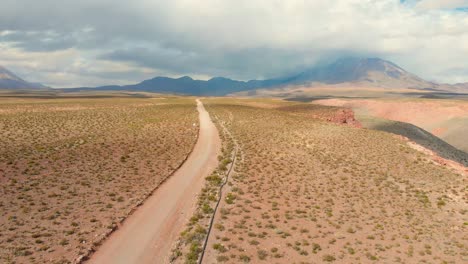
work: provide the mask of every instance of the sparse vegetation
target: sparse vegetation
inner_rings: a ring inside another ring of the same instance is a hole
[[[218,166],[214,172],[205,178],[205,185],[201,193],[198,198],[197,206],[195,214],[191,218],[187,227],[182,233],[179,242],[173,250],[172,262],[179,263],[195,263],[199,260],[207,237],[207,233],[210,228],[210,222],[213,215],[217,203],[222,200],[220,196],[220,188],[227,182],[228,172],[228,167],[233,163],[234,157],[234,144],[231,139],[227,134],[219,133],[222,140],[222,146],[221,155],[218,156]],[[232,245],[227,246],[222,243],[213,243],[211,248],[219,254],[215,259],[219,262],[225,262],[230,259],[226,256],[221,254],[228,252]],[[196,243],[200,245],[200,251],[193,252],[188,246],[192,243]],[[220,223],[215,223],[212,227],[212,233],[214,229],[222,231],[226,228]],[[229,200],[230,204],[234,203],[235,195],[229,192],[224,199]],[[225,218],[230,212],[220,209],[217,212]],[[219,238],[221,242],[230,241],[230,237]],[[244,262],[249,261],[241,255],[238,259]],[[207,250],[210,250],[209,244],[207,244]],[[198,232],[201,228],[205,232]]]
[[[191,150],[196,140],[198,129],[192,125],[198,122],[198,116],[193,99],[168,98],[50,99],[30,99],[0,98],[0,105],[0,190],[0,245],[0,263],[38,263],[71,262],[91,248],[99,245],[102,238],[155,188],[179,166]]]
[[[216,204],[220,201],[211,231],[205,256],[209,263],[283,263],[319,261],[340,263],[383,262],[422,263],[426,262],[457,263],[466,258],[466,190],[466,177],[434,163],[424,154],[407,145],[406,141],[387,133],[333,124],[326,121],[334,108],[263,99],[205,99],[204,103],[216,124],[223,142],[218,168],[206,180],[205,186],[198,198],[196,213],[191,218],[174,253],[175,263],[196,263],[202,252]],[[103,236],[112,230],[122,218],[179,166],[195,143],[197,128],[193,126],[197,118],[193,100],[171,99],[73,99],[21,101],[6,99],[0,106],[0,149],[1,211],[0,226],[1,260],[32,263],[46,263],[50,256],[57,261],[69,262],[93,247],[98,246]],[[227,180],[226,175],[235,157],[234,169]],[[218,189],[225,182],[221,196]]]
[[[211,115],[217,117],[218,129],[227,128],[239,146],[234,172],[224,195],[215,224],[224,228],[213,228],[210,240],[213,244],[236,241],[225,245],[226,252],[221,252],[209,247],[205,257],[214,261],[220,256],[237,256],[224,261],[228,263],[250,262],[255,263],[308,263],[312,259],[324,262],[349,263],[390,261],[411,262],[460,262],[466,255],[466,239],[463,234],[466,229],[465,205],[466,201],[466,176],[457,174],[442,166],[436,165],[421,153],[408,146],[405,141],[389,133],[355,128],[326,122],[328,111],[336,112],[336,108],[332,108],[265,99],[208,99],[203,101]],[[453,232],[454,225],[459,231]]]

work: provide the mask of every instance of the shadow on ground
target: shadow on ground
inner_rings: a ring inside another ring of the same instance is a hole
[[[425,130],[411,124],[403,122],[387,120],[368,116],[359,116],[358,119],[365,128],[388,132],[406,137],[424,147],[433,151],[443,158],[452,160],[464,165],[464,166],[468,166],[468,154],[456,148]]]

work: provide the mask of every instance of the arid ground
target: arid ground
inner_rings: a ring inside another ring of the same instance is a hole
[[[223,139],[231,144],[222,148],[233,152],[234,162],[227,160],[225,164],[235,164],[224,188],[211,230],[208,220],[216,207],[216,199],[211,199],[212,195],[218,193],[217,188],[227,177],[221,169],[207,180],[205,193],[200,198],[199,211],[181,237],[181,248],[175,251],[179,263],[195,263],[202,252],[205,234],[210,233],[202,263],[325,263],[462,263],[467,261],[467,181],[466,166],[460,170],[435,162],[432,156],[402,138],[390,133],[357,128],[353,125],[333,123],[322,117],[336,113],[336,108],[265,100],[260,101],[237,99],[207,99],[203,101],[211,115],[215,117],[219,130],[224,132]]]
[[[0,98],[0,205],[1,209],[0,226],[0,263],[67,263],[72,262],[100,244],[102,239],[110,232],[159,185],[180,166],[192,149],[196,141],[198,132],[198,115],[194,98],[131,98],[127,96],[104,98],[90,98],[72,98],[38,99],[6,97]]]
[[[353,108],[358,116],[369,116],[408,123],[418,126],[438,137],[461,150],[468,152],[467,132],[468,130],[468,100],[438,99],[403,99],[327,99],[314,101],[314,103],[323,105],[338,106]]]
[[[439,152],[394,133],[364,128],[371,122],[357,118],[351,110],[338,106],[329,106],[276,99],[202,98],[206,113],[200,103],[197,111],[195,98],[120,93],[112,94],[43,95],[43,99],[10,95],[0,98],[0,179],[1,183],[0,254],[2,263],[62,263],[79,262],[89,255],[94,263],[115,262],[205,263],[462,263],[467,261],[467,173],[464,154],[441,145],[428,136],[427,141],[442,146]],[[207,135],[203,133],[205,126],[211,126]]]
[[[121,227],[106,240],[96,253],[91,256],[90,263],[117,263],[170,263],[171,250],[178,236],[183,230],[185,225],[194,212],[197,195],[202,188],[206,176],[210,174],[217,166],[217,158],[220,147],[220,141],[217,130],[201,102],[197,100],[200,117],[200,130],[197,142],[192,152],[182,166],[161,186],[145,202],[137,211],[123,222]]]

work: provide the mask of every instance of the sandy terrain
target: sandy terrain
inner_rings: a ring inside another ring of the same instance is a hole
[[[200,131],[198,140],[192,152],[182,167],[154,192],[152,196],[126,220],[118,230],[112,234],[91,258],[90,263],[168,263],[175,241],[194,211],[197,193],[199,193],[204,183],[204,179],[217,165],[217,157],[219,153],[220,143],[216,128],[204,108],[202,103],[198,100],[198,108],[200,120]]]
[[[414,99],[406,100],[402,99],[392,100],[358,99],[326,99],[324,100],[317,100],[313,103],[318,104],[332,106],[341,106],[353,108],[359,115],[368,115],[391,120],[404,122],[413,124],[424,129],[446,141],[456,147],[468,153],[468,144],[465,139],[468,128],[468,102],[455,100]]]

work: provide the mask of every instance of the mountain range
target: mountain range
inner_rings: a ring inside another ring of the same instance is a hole
[[[115,85],[61,89],[62,91],[107,90],[144,91],[148,92],[195,95],[207,95],[220,96],[245,91],[249,91],[257,89],[323,85],[346,84],[371,87],[392,88],[408,88],[426,90],[436,90],[454,92],[468,92],[468,83],[451,85],[447,84],[440,84],[428,81],[408,72],[392,62],[377,58],[342,58],[330,64],[317,66],[287,77],[263,80],[240,81],[222,77],[216,77],[209,80],[195,80],[187,76],[179,78],[159,77],[143,81],[137,84],[120,86]],[[0,88],[44,88],[44,86],[27,82],[0,66]]]
[[[47,87],[41,84],[28,82],[22,79],[4,67],[0,66],[0,89],[40,89],[47,88]]]

